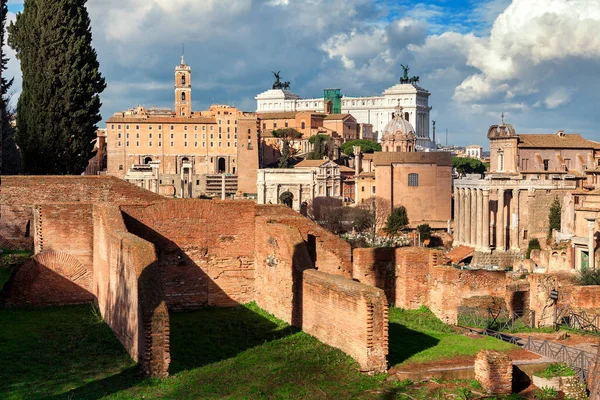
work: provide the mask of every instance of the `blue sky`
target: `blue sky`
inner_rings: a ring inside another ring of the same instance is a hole
[[[401,74],[400,64],[410,64],[412,73],[421,77],[420,84],[431,92],[432,119],[437,120],[438,132],[448,129],[450,142],[462,145],[473,143],[489,146],[485,136],[489,126],[498,122],[502,111],[520,133],[551,133],[562,129],[600,141],[596,104],[600,103],[600,81],[596,76],[600,66],[600,40],[596,33],[600,25],[600,0],[438,0],[429,2],[378,0],[90,0],[87,4],[91,19],[95,46],[108,87],[102,95],[102,115],[106,120],[112,113],[139,105],[173,107],[173,69],[179,61],[182,41],[186,43],[186,61],[193,69],[193,109],[205,109],[212,103],[229,103],[250,111],[255,110],[255,95],[269,88],[272,82],[271,70],[280,70],[283,79],[291,81],[291,90],[303,97],[321,97],[323,88],[338,87],[347,95],[376,95],[397,82]],[[20,83],[18,63],[13,56],[7,73],[15,76],[17,96]],[[18,11],[22,1],[9,1],[10,12]]]

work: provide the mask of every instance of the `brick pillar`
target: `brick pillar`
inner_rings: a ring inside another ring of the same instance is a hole
[[[498,197],[496,219],[496,251],[505,251],[505,220],[506,220],[504,212],[504,201],[505,189],[498,189]]]
[[[485,391],[489,394],[508,394],[512,393],[512,376],[513,368],[511,359],[505,354],[498,351],[486,350],[481,350],[477,355],[474,366],[475,378],[482,386]]]
[[[478,222],[477,224],[478,215],[477,217],[478,212],[477,207],[478,203],[477,198],[477,189],[473,188],[470,189],[471,207],[470,211],[471,215],[471,231],[470,242],[472,247],[477,247],[477,234]]]
[[[513,189],[513,196],[511,202],[511,216],[512,214],[511,223],[511,249],[517,251],[520,249],[519,242],[519,232],[520,228],[519,211],[519,197],[520,193],[519,189]]]
[[[483,217],[483,234],[482,245],[481,250],[488,252],[490,249],[490,220],[489,197],[489,190],[483,190],[482,195],[483,201],[482,199],[483,207],[482,211]]]
[[[455,246],[460,244],[460,215],[461,210],[460,209],[460,189],[455,187],[454,194],[454,233],[453,231],[454,244]]]
[[[483,232],[484,228],[483,221],[483,191],[477,188],[477,250],[481,250],[483,247]]]
[[[471,193],[470,189],[466,188],[464,190],[465,199],[464,216],[465,216],[464,221],[464,239],[463,243],[468,246],[472,246],[470,241],[471,239]]]

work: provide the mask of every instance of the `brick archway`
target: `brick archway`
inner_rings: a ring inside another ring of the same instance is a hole
[[[76,258],[66,253],[51,251],[47,251],[34,255],[32,259],[41,266],[45,267],[67,279],[90,292],[92,288],[91,281],[91,272]]]

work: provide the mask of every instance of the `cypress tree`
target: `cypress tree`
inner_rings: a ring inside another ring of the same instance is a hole
[[[9,91],[13,83],[13,79],[7,79],[4,75],[8,61],[0,45],[0,126],[1,131],[0,138],[0,171],[4,174],[17,174],[20,170],[20,155],[17,147],[14,141],[14,131],[10,123],[12,112],[7,108],[11,97]],[[0,43],[4,43],[7,12],[7,0],[1,0],[0,11]]]
[[[17,129],[16,140],[21,150],[25,173],[33,174],[81,174],[94,154],[92,141],[96,138],[97,123],[101,120],[99,95],[105,88],[105,82],[100,73],[96,53],[91,44],[92,40],[90,21],[85,4],[87,0],[25,0],[23,12],[18,14],[16,22],[9,26],[9,44],[15,50],[20,61],[23,78],[23,89],[17,105]]]

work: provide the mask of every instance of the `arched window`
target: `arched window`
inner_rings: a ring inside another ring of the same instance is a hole
[[[181,77],[181,85],[185,85],[186,83],[186,78],[184,74],[182,74]]]
[[[404,119],[407,121],[409,121],[409,113],[407,112],[405,112]]]
[[[149,164],[152,160],[152,158],[150,157],[146,157],[144,160],[144,164]]]
[[[415,173],[412,173],[408,174],[408,186],[415,187],[419,186],[419,181],[418,183],[419,177],[419,175]]]
[[[186,100],[186,96],[185,92],[182,92],[181,95],[181,100],[184,101]]]
[[[305,121],[301,121],[301,129],[305,129],[306,126]]]

